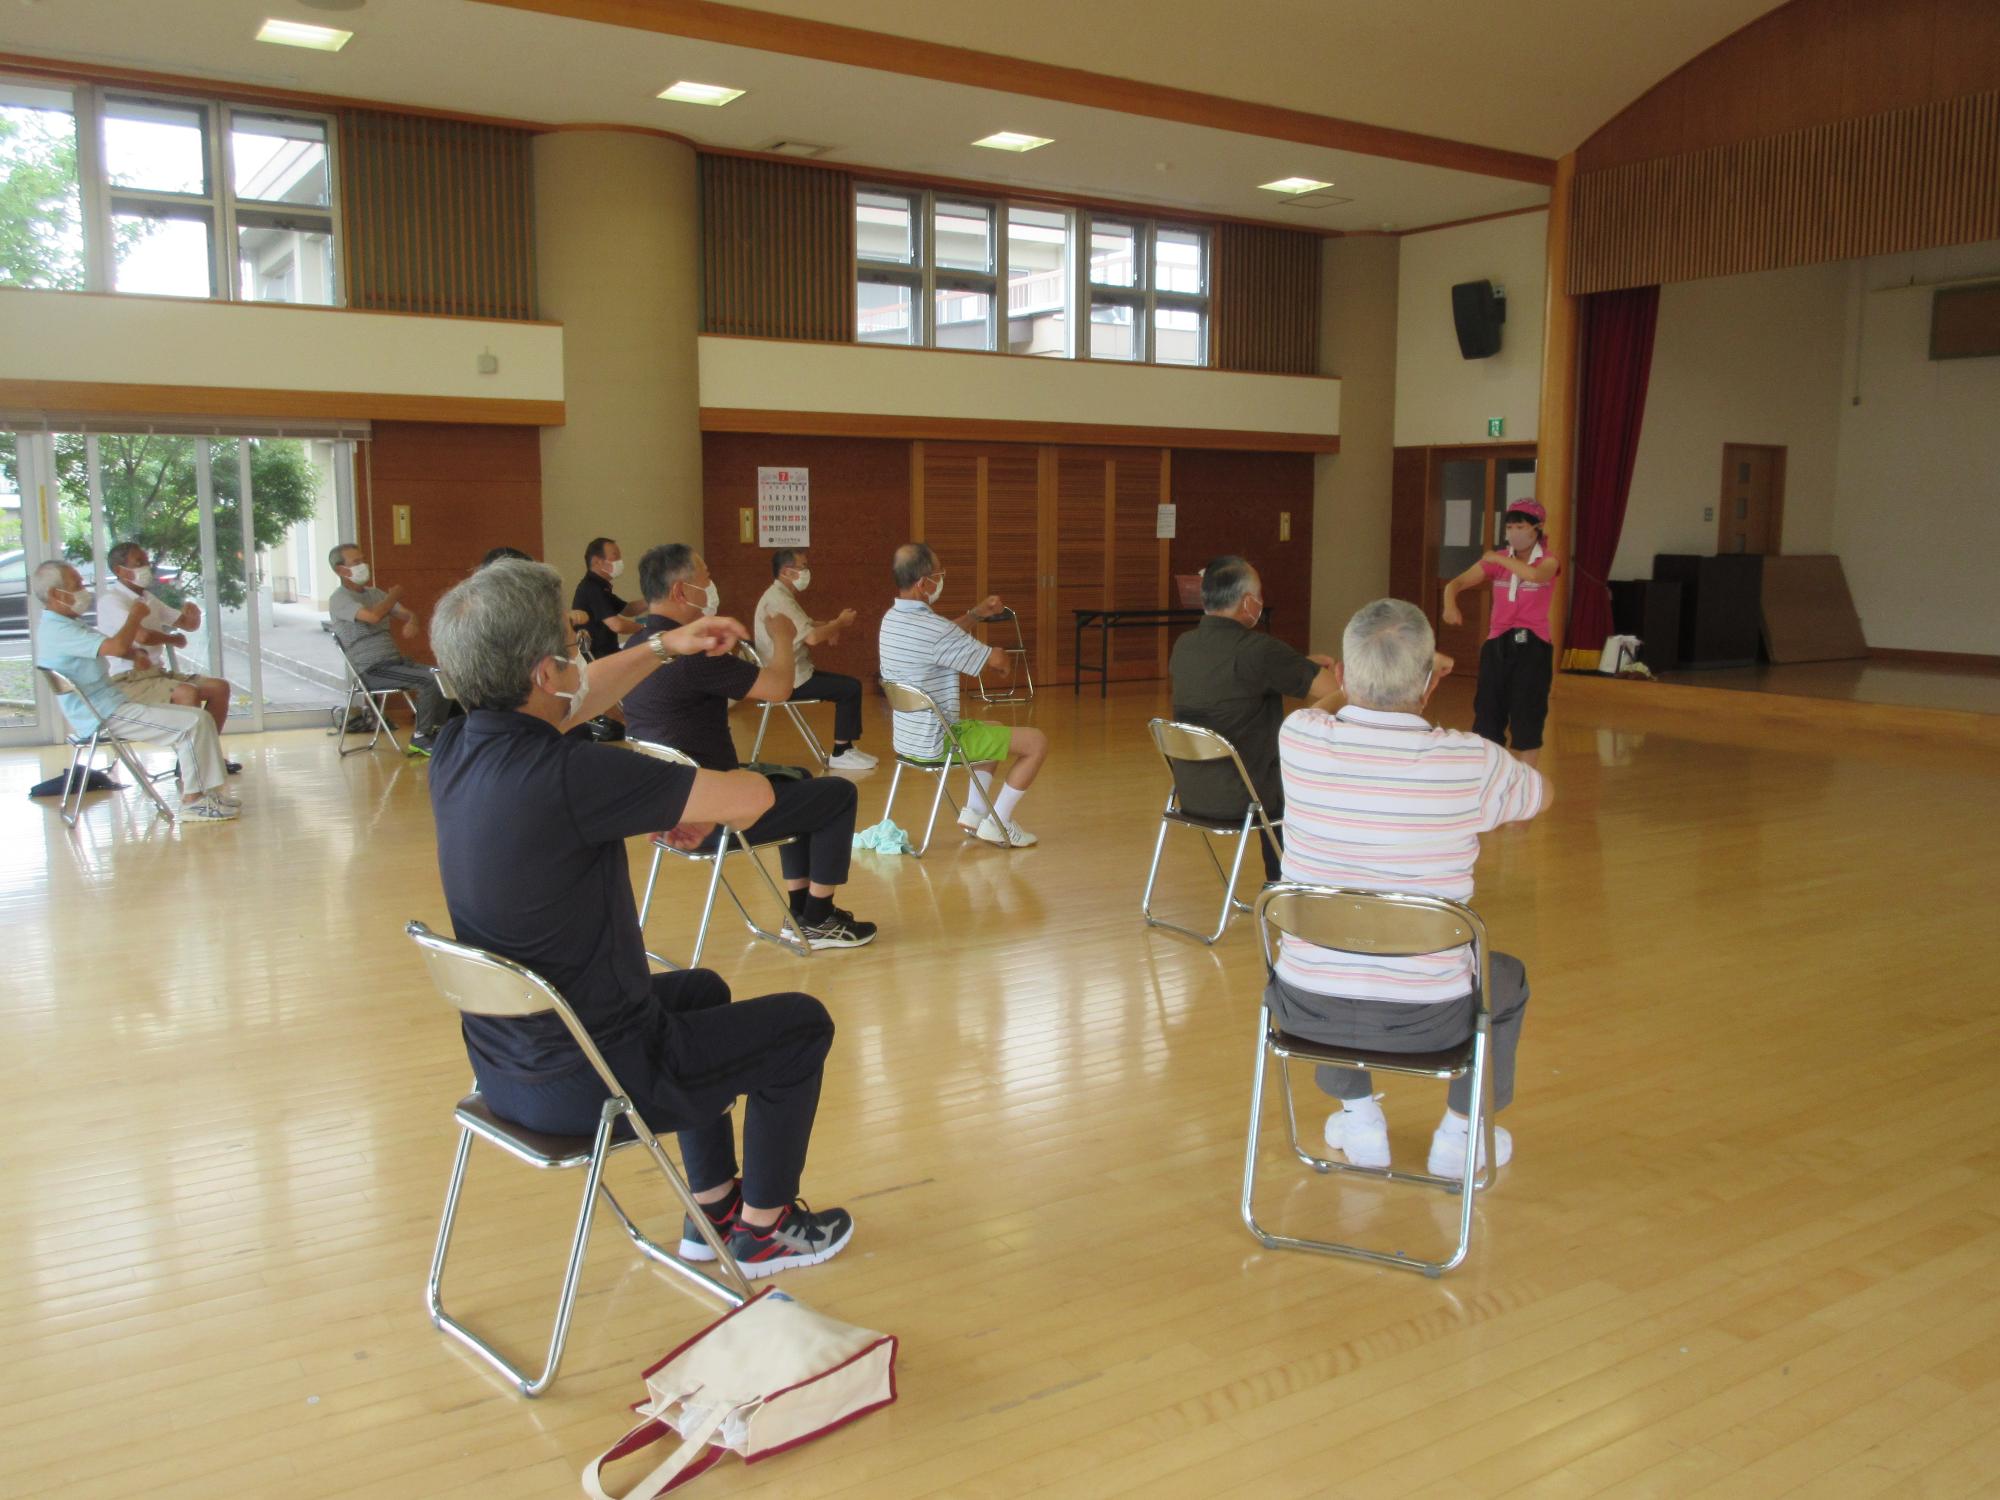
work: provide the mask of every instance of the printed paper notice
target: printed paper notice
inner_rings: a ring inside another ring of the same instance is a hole
[[[809,471],[803,468],[760,467],[757,471],[758,546],[767,549],[808,547],[810,530]]]
[[[1536,481],[1536,473],[1532,470],[1527,471],[1508,471],[1505,476],[1505,502],[1510,505],[1518,499],[1531,498],[1535,495]]]
[[[1157,539],[1172,539],[1176,537],[1177,506],[1173,504],[1162,504],[1157,506],[1156,515],[1156,530],[1155,534]]]
[[[1445,500],[1443,545],[1447,547],[1463,547],[1473,545],[1473,503],[1469,500]]]

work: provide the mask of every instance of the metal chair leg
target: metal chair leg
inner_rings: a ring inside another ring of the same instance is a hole
[[[733,902],[746,926],[754,936],[791,951],[801,957],[810,957],[812,951],[802,926],[792,914],[787,896],[773,879],[756,852],[739,841],[739,847],[733,851],[745,855],[756,870],[783,916],[778,932],[767,930],[757,923],[725,874],[722,878],[722,888]]]
[[[699,968],[701,955],[710,926],[718,885],[722,880],[722,862],[728,851],[729,832],[725,829],[722,833],[717,855],[711,865],[711,874],[703,905],[692,954],[687,967],[691,969]]]
[[[159,812],[171,822],[176,819],[176,812],[161,795],[153,779],[138,760],[127,742],[121,738],[112,740],[115,755],[144,789],[156,806]]]
[[[819,774],[826,775],[830,768],[830,758],[798,705],[787,700],[782,706],[788,714],[795,728],[818,767]]]
[[[99,739],[99,733],[94,732],[89,739],[87,752],[83,744],[73,741],[70,762],[59,804],[59,816],[67,826],[74,828],[80,820],[84,790],[94,759]]]
[[[748,759],[753,762],[761,760],[761,749],[768,729],[771,711],[775,705],[770,702],[763,702],[759,704],[760,711],[758,727]]]

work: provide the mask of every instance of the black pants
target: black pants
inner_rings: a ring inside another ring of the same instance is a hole
[[[407,690],[414,700],[416,733],[427,736],[435,733],[450,714],[462,712],[458,705],[445,698],[437,686],[435,675],[430,668],[406,660],[379,664],[361,672],[363,683],[372,690]]]
[[[1276,882],[1282,878],[1282,829],[1280,825],[1284,808],[1282,784],[1276,781],[1259,789],[1258,794],[1267,818],[1272,824],[1276,840],[1264,836],[1260,827],[1254,824],[1252,835],[1261,847],[1266,882]],[[1236,786],[1236,807],[1232,810],[1210,811],[1205,807],[1193,815],[1207,818],[1228,819],[1240,823],[1249,805],[1242,800],[1241,779],[1233,776],[1233,769],[1224,763],[1225,769],[1230,769]]]
[[[1553,650],[1551,644],[1525,629],[1509,631],[1487,641],[1481,651],[1474,707],[1474,733],[1497,744],[1506,744],[1518,752],[1541,748],[1552,677]]]
[[[767,995],[732,1004],[728,984],[710,970],[691,970],[652,975],[654,1010],[643,1030],[602,1049],[611,1071],[650,1128],[677,1131],[685,1174],[696,1193],[725,1184],[738,1173],[731,1108],[737,1096],[746,1096],[742,1171],[745,1201],[757,1208],[779,1207],[796,1199],[820,1092],[823,1064],[834,1035],[834,1024],[821,1002],[800,992]],[[576,1069],[536,1081],[480,1076],[479,1088],[496,1115],[528,1128],[553,1134],[591,1135],[608,1092],[592,1068],[580,1059]]]
[[[776,799],[770,811],[743,831],[750,844],[793,834],[801,837],[778,852],[784,878],[832,886],[844,884],[848,877],[857,816],[858,792],[855,783],[836,776],[793,779],[770,776]],[[718,846],[719,832],[702,846],[705,851]]]
[[[816,670],[804,683],[795,688],[793,696],[800,700],[820,700],[832,702],[835,707],[835,725],[834,736],[837,743],[850,744],[859,739],[862,732],[862,683],[854,677]]]

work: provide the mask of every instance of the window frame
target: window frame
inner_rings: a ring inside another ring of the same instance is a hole
[[[117,285],[115,219],[130,214],[205,222],[209,232],[209,290],[206,296],[183,295],[177,300],[339,307],[347,306],[345,231],[342,208],[337,116],[327,112],[259,104],[239,105],[223,99],[166,90],[25,77],[0,71],[0,80],[69,92],[75,135],[86,291],[119,295],[176,295],[121,292]],[[206,193],[179,193],[114,184],[109,178],[104,132],[118,105],[126,103],[192,111],[201,128]],[[319,127],[325,151],[328,201],[325,206],[236,197],[231,135],[238,115],[253,119],[311,122]],[[328,234],[333,251],[328,302],[267,303],[242,284],[239,234],[247,217],[250,227],[287,227]]]
[[[879,347],[949,348],[937,342],[937,297],[940,291],[982,291],[989,296],[987,351],[1010,355],[1004,325],[1009,317],[1011,211],[1024,208],[1063,216],[1068,260],[1063,354],[1020,355],[1025,358],[1060,357],[1109,363],[1158,365],[1155,315],[1161,310],[1193,313],[1198,317],[1197,362],[1168,361],[1172,368],[1212,368],[1211,315],[1214,237],[1212,225],[1180,217],[1155,218],[1123,211],[1057,204],[1038,197],[972,193],[912,184],[890,184],[857,178],[853,184],[855,213],[864,194],[899,199],[910,207],[914,263],[867,258],[857,239],[853,265],[857,321],[860,313],[859,287],[864,284],[902,285],[913,294],[912,340],[906,345],[862,338],[858,326],[854,342]],[[936,265],[936,216],[941,202],[987,209],[991,228],[992,273]],[[1200,245],[1200,292],[1163,291],[1157,286],[1156,247],[1160,231],[1192,235]],[[1097,222],[1130,227],[1133,233],[1134,277],[1130,284],[1101,283],[1091,277],[1091,230]],[[1096,302],[1132,309],[1134,355],[1128,360],[1090,354],[1091,311]]]

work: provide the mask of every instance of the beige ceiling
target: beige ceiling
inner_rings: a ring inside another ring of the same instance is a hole
[[[712,146],[759,150],[782,138],[830,145],[827,159],[856,164],[1341,230],[1409,227],[1536,205],[1547,190],[1530,184],[815,60],[453,0],[375,0],[335,13],[289,0],[188,0],[175,4],[106,0],[16,0],[0,5],[0,51],[552,123],[613,123],[666,128]],[[1561,151],[1679,61],[1767,6],[1760,0],[1627,0],[1593,6],[1577,0],[1532,0],[1532,45],[1517,15],[1508,32],[1440,57],[1432,39],[1487,8],[1462,0],[1236,0],[1228,6],[1100,0],[1093,6],[1024,0],[989,9],[870,0],[809,4],[777,0],[764,8],[851,25],[901,27],[920,37],[1508,147]],[[343,25],[357,34],[344,52],[330,56],[256,43],[252,36],[265,15]],[[720,110],[664,103],[652,96],[678,77],[744,87],[748,96]],[[1341,203],[1301,209],[1255,187],[1290,174],[1332,180]],[[1001,128],[1053,137],[1057,144],[1022,157],[971,148],[972,138]],[[1620,13],[1625,30],[1593,19],[1598,9]],[[1395,26],[1366,18],[1395,13]]]

